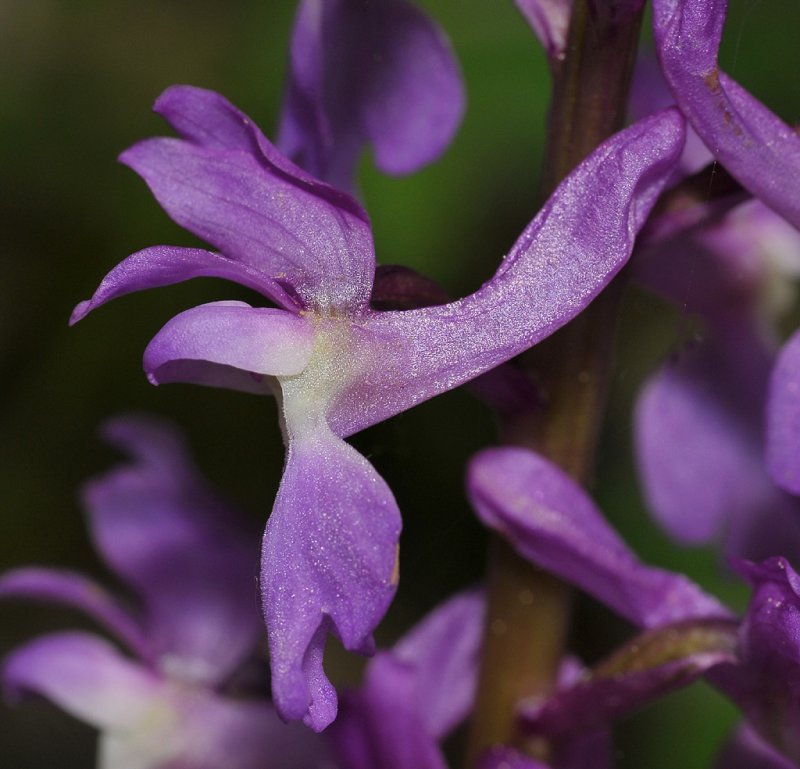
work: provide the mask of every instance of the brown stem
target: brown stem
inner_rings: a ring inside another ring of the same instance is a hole
[[[468,763],[474,765],[482,751],[496,744],[511,744],[538,758],[547,758],[547,744],[528,741],[518,730],[514,710],[522,698],[544,694],[553,689],[569,625],[571,596],[568,586],[519,557],[499,536],[491,544],[488,581],[488,614],[478,691],[469,740]],[[600,426],[604,414],[621,291],[620,281],[615,281],[588,309],[566,327],[521,358],[526,369],[534,373],[546,400],[545,412],[504,427],[502,441],[536,449],[586,485],[592,472]],[[599,19],[590,12],[590,0],[574,0],[565,59],[554,66],[554,84],[542,189],[546,195],[594,148],[623,125],[642,13],[620,20]]]

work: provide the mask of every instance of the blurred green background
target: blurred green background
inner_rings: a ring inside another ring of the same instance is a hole
[[[148,108],[163,88],[178,81],[218,89],[272,133],[279,105],[294,3],[290,0],[158,0],[0,0],[0,383],[0,568],[35,563],[82,569],[108,580],[87,542],[78,495],[80,484],[116,459],[94,436],[103,418],[124,411],[148,411],[170,416],[184,427],[209,478],[261,518],[269,511],[281,469],[282,450],[273,401],[238,394],[184,386],[150,387],[141,371],[141,354],[149,338],[174,313],[202,302],[245,295],[236,287],[209,279],[117,300],[71,330],[65,325],[74,304],[90,295],[104,273],[129,253],[149,245],[195,243],[161,212],[138,177],[115,162],[116,154],[137,140],[166,130]],[[469,100],[465,122],[452,148],[438,164],[410,178],[391,179],[377,175],[366,157],[361,178],[380,262],[410,265],[438,279],[454,296],[472,291],[486,278],[538,207],[537,189],[550,84],[543,54],[510,0],[428,0],[423,2],[449,33],[464,70]],[[381,633],[389,641],[432,604],[483,574],[485,537],[469,511],[462,490],[463,463],[471,453],[495,439],[487,410],[465,393],[455,391],[363,433],[354,440],[391,484],[405,516],[400,595]],[[686,571],[739,608],[744,605],[744,591],[718,574],[716,557],[708,551],[678,551],[652,526],[644,512],[630,462],[630,401],[640,380],[679,342],[685,325],[677,313],[631,291],[625,309],[608,426],[604,436],[595,491],[609,516],[646,559]],[[790,123],[800,120],[797,40],[800,6],[794,0],[732,0],[721,63]],[[736,715],[720,696],[697,684],[620,727],[619,767],[705,768]],[[94,733],[46,704],[29,701],[14,709],[0,709],[0,753],[4,767],[92,767]],[[42,630],[88,625],[67,612],[11,603],[0,606],[0,654]],[[629,631],[586,600],[579,604],[576,646],[585,650],[587,636],[603,644],[602,654]],[[352,677],[355,664],[334,649],[331,656],[338,680]]]

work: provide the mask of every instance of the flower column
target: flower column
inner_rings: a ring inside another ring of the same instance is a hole
[[[516,0],[549,50],[553,78],[553,97],[549,121],[542,192],[545,198],[584,157],[622,126],[641,21],[642,0],[577,0],[573,2],[567,35],[559,31],[570,12],[568,0],[550,4],[534,0]],[[525,744],[515,725],[515,709],[520,699],[545,693],[553,687],[569,621],[570,590],[559,580],[519,557],[499,536],[491,544],[488,585],[489,603],[482,666],[469,746],[469,762],[472,766],[483,749],[495,744],[514,744],[539,757],[547,753],[545,745]],[[577,319],[523,358],[527,369],[534,370],[545,401],[544,411],[504,426],[502,441],[537,449],[585,485],[590,476],[605,403],[621,289],[618,279]]]

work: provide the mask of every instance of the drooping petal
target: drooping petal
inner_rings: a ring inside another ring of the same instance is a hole
[[[515,0],[517,6],[530,25],[551,60],[558,60],[564,57],[566,41],[572,6],[572,0]]]
[[[360,325],[360,360],[379,361],[343,391],[329,412],[330,423],[337,435],[351,434],[483,373],[540,341],[583,310],[615,275],[629,257],[634,238],[660,192],[681,150],[684,122],[674,110],[647,119],[608,140],[567,177],[514,246],[493,278],[474,294],[451,304],[403,312],[372,313]]]
[[[157,675],[121,655],[110,643],[99,637],[85,633],[69,632],[41,637],[14,651],[6,660],[2,672],[3,683],[7,697],[16,698],[28,691],[45,696],[67,712],[100,729],[113,729],[136,722],[149,710],[162,691],[162,681]]]
[[[157,246],[134,253],[125,259],[108,273],[91,298],[78,304],[72,313],[70,324],[77,323],[92,311],[111,300],[124,295],[145,289],[171,285],[198,277],[213,277],[226,279],[255,290],[289,310],[297,310],[296,298],[286,293],[283,287],[272,277],[241,261],[235,261],[225,256],[200,249],[161,246]]]
[[[302,719],[316,731],[325,728],[336,716],[336,695],[322,668],[322,655],[327,633],[334,633],[348,650],[367,652],[372,648],[372,633],[394,596],[397,583],[397,547],[401,524],[399,512],[390,490],[367,460],[321,425],[290,438],[285,470],[273,511],[268,522],[263,544],[261,587],[271,655],[273,697],[279,713],[286,719]]]
[[[653,0],[654,31],[659,55],[665,76],[681,109],[704,142],[725,168],[751,192],[797,227],[800,227],[800,191],[796,182],[800,171],[800,136],[791,128],[718,68],[717,58],[727,7],[727,0]]]
[[[404,174],[413,172],[438,157],[449,144],[464,112],[464,96],[459,69],[444,34],[427,15],[406,0],[381,0],[366,5],[355,0],[304,0],[299,7],[292,38],[289,81],[278,146],[309,172],[346,190],[352,189],[356,163],[364,143],[372,143],[377,166],[389,174]]]
[[[301,306],[358,311],[367,305],[375,268],[370,227],[365,213],[352,198],[311,178],[276,152],[250,120],[214,93],[181,87],[159,102],[168,116],[190,139],[150,139],[137,144],[122,154],[120,159],[142,176],[162,206],[177,223],[208,242],[233,261],[242,262],[282,286]],[[251,146],[245,149],[245,136],[219,138],[215,131],[220,123],[228,126],[236,115],[250,134]],[[201,127],[188,134],[198,120]],[[204,128],[208,120],[212,129]]]
[[[258,535],[253,523],[211,489],[197,471],[176,429],[155,419],[128,417],[111,421],[104,429],[105,438],[131,456],[134,461],[90,482],[83,491],[92,535],[104,559],[141,597],[147,611],[148,637],[155,657],[154,663],[174,678],[216,684],[230,674],[253,650],[262,632],[255,588],[258,553]]]
[[[134,652],[145,658],[149,655],[149,648],[139,621],[116,599],[101,586],[79,574],[64,570],[29,567],[9,571],[0,577],[0,598],[19,598],[57,603],[75,608],[82,611],[105,627]]]
[[[519,448],[499,448],[481,452],[471,462],[468,474],[468,492],[481,521],[505,536],[519,553],[539,566],[576,585],[635,624],[648,628],[685,619],[727,617],[728,613],[718,602],[682,575],[647,566],[639,561],[607,523],[592,501],[578,485],[557,467],[530,451]]]
[[[522,704],[520,711],[524,727],[529,733],[554,737],[578,735],[600,728],[609,728],[614,720],[627,716],[669,692],[692,683],[707,671],[720,665],[736,665],[737,625],[736,621],[690,620],[657,628],[639,635],[593,669],[585,673],[571,685],[562,687],[543,701]]]
[[[152,339],[144,354],[144,368],[152,384],[175,382],[188,382],[239,389],[250,392],[270,393],[264,376],[288,376],[299,374],[309,362],[314,346],[314,330],[310,321],[282,310],[266,308],[254,308],[242,302],[215,302],[190,309],[172,318]]]
[[[766,411],[767,457],[767,467],[774,482],[794,494],[800,494],[800,333],[795,333],[784,346],[779,354],[771,375]]]
[[[753,730],[745,724],[737,730],[734,736],[723,749],[715,764],[715,769],[797,769],[797,764],[781,754],[766,742]]]

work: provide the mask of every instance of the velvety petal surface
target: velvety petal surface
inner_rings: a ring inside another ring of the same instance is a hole
[[[554,465],[532,452],[521,448],[499,448],[481,452],[470,463],[467,482],[470,499],[482,522],[501,533],[523,557],[577,586],[637,625],[649,628],[690,618],[728,617],[728,611],[685,576],[642,564],[612,529],[589,497],[573,480]]]
[[[265,276],[265,282],[276,281],[300,306],[357,311],[368,303],[375,268],[371,234],[366,214],[352,198],[314,179],[281,156],[249,119],[216,93],[181,85],[168,90],[155,105],[187,138],[181,139],[160,138],[143,141],[124,152],[119,159],[142,176],[163,208],[179,224],[213,246],[232,261],[244,263]]]
[[[795,333],[784,346],[778,356],[771,375],[766,412],[767,446],[767,466],[771,476],[778,485],[795,494],[800,494],[800,333]]]
[[[150,709],[161,692],[162,682],[157,675],[121,655],[116,648],[102,638],[87,633],[67,632],[41,637],[14,651],[5,661],[2,672],[3,683],[7,697],[16,698],[26,692],[43,695],[67,712],[100,729],[113,729],[136,722]]]
[[[148,637],[159,667],[173,678],[218,684],[252,652],[261,634],[255,583],[258,559],[258,537],[253,523],[207,485],[193,464],[176,429],[158,420],[129,417],[109,422],[103,431],[107,440],[131,455],[133,461],[89,483],[83,491],[93,537],[106,562],[140,595],[147,611]]]
[[[285,719],[303,719],[316,731],[324,728],[336,717],[336,694],[322,669],[322,656],[327,633],[335,633],[346,649],[364,652],[372,650],[372,632],[393,598],[397,584],[397,548],[401,525],[399,511],[390,490],[366,459],[347,444],[334,436],[322,423],[290,438],[284,475],[265,534],[262,555],[261,591],[270,647],[273,696],[278,711]]]
[[[677,111],[669,111],[640,122],[608,140],[567,177],[518,240],[493,278],[475,293],[454,303],[403,312],[371,313],[360,326],[358,359],[381,361],[367,368],[336,400],[328,415],[336,434],[349,435],[487,371],[538,342],[583,310],[615,275],[629,257],[634,238],[665,183],[680,152],[683,141],[683,122]]]
[[[80,610],[101,624],[134,652],[146,658],[149,653],[149,646],[139,620],[113,596],[98,584],[76,573],[64,570],[29,567],[10,571],[0,576],[0,598],[24,599],[56,603]]]
[[[108,273],[91,298],[78,304],[74,310],[70,320],[71,325],[78,322],[90,312],[115,298],[137,291],[175,284],[198,277],[212,277],[226,279],[255,290],[289,310],[297,310],[296,298],[286,293],[280,283],[252,266],[206,250],[163,246],[155,246],[130,255]]]
[[[549,58],[557,60],[563,58],[566,45],[566,40],[572,6],[572,0],[515,0],[517,6],[530,25],[546,52]]]
[[[148,377],[153,384],[184,382],[224,387],[259,393],[271,392],[264,376],[288,376],[299,374],[311,359],[315,336],[313,324],[306,319],[278,309],[252,307],[242,302],[215,302],[190,309],[172,318],[156,335],[145,350],[144,367]]]
[[[727,0],[653,0],[653,19],[657,48],[665,76],[681,109],[704,142],[725,168],[756,196],[796,226],[800,226],[800,189],[797,184],[800,167],[800,135],[718,68],[717,58],[727,7]]]
[[[464,93],[458,66],[445,35],[427,15],[406,0],[381,0],[366,5],[355,0],[303,0],[297,13],[292,39],[288,88],[278,143],[283,151],[315,175],[347,190],[352,189],[355,167],[365,142],[373,146],[377,166],[389,174],[411,173],[438,157],[451,141],[464,111]]]

